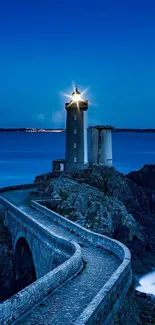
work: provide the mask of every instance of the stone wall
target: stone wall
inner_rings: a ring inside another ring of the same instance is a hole
[[[1,214],[4,218],[4,223],[8,228],[12,236],[12,240],[13,254],[15,253],[16,244],[19,238],[22,237],[26,240],[31,250],[33,256],[37,277],[38,278],[44,275],[50,271],[52,267],[52,263],[53,253],[58,251],[65,259],[70,257],[73,253],[73,250],[69,242],[64,240],[60,237],[56,237],[51,233],[49,231],[46,227],[41,224],[31,216],[30,216],[16,207],[8,201],[0,197]],[[46,255],[41,253],[46,251]],[[51,261],[51,263],[48,262]]]
[[[39,185],[41,184],[37,182],[35,183],[26,184],[18,185],[3,187],[0,188],[0,193],[6,192],[14,190],[19,190],[23,189],[36,188],[38,184]]]
[[[79,245],[68,241],[60,237],[56,237],[38,222],[30,216],[25,213],[3,198],[0,198],[0,212],[4,219],[4,221],[12,235],[13,246],[15,252],[16,241],[22,236],[26,239],[33,253],[37,251],[36,258],[34,254],[33,254],[36,270],[40,269],[39,262],[39,256],[45,257],[48,262],[48,269],[49,267],[49,261],[53,254],[54,249],[58,250],[66,257],[66,261],[53,270],[47,273],[36,281],[6,301],[0,304],[0,315],[1,325],[10,324],[19,317],[29,310],[60,285],[78,273],[82,267],[81,250]],[[40,261],[41,270],[44,264],[43,261]],[[41,272],[37,271],[38,277],[41,276]],[[40,245],[34,244],[39,241]],[[46,252],[43,255],[41,251]],[[38,248],[41,250],[39,254]],[[42,247],[44,244],[44,250]]]
[[[7,228],[4,225],[0,214],[0,302],[1,302],[5,300],[14,294],[14,274],[12,264],[12,244],[11,237],[9,233]]]
[[[64,227],[75,233],[86,240],[95,245],[103,248],[115,254],[119,257],[122,262],[111,278],[110,278],[100,291],[94,298],[80,316],[77,320],[74,325],[97,324],[95,325],[105,324],[103,325],[111,324],[112,320],[119,310],[119,308],[126,296],[131,285],[132,281],[132,275],[130,262],[131,258],[130,253],[126,246],[121,243],[117,241],[102,235],[90,231],[50,210],[44,206],[40,204],[42,201],[35,202],[34,200],[32,203],[32,207],[49,217],[53,220],[59,223]]]

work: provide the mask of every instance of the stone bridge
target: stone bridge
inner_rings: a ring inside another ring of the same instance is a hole
[[[128,292],[132,281],[132,276],[130,262],[130,252],[124,245],[119,242],[88,230],[50,210],[42,205],[40,201],[30,201],[30,190],[37,184],[18,186],[11,188],[1,189],[0,206],[0,213],[12,236],[13,261],[16,277],[16,294],[9,299],[0,304],[0,324],[20,324],[24,325],[37,324],[43,325],[44,324],[60,325],[111,324],[118,311],[121,304]]]

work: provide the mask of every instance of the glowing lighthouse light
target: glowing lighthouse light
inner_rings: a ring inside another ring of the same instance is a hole
[[[82,100],[81,95],[82,94],[78,91],[77,87],[74,92],[72,94],[72,98],[73,102],[77,102]]]
[[[66,97],[70,98],[71,99],[69,104],[68,107],[75,103],[76,103],[78,108],[79,108],[79,104],[80,102],[87,103],[87,101],[83,100],[82,97],[88,90],[88,88],[86,88],[81,94],[79,91],[76,86],[75,88],[74,86],[74,90],[72,94],[73,95],[71,95],[64,93],[60,93]]]

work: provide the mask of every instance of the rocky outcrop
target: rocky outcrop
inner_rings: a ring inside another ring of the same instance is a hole
[[[45,173],[41,175],[39,175],[35,177],[35,181],[33,182],[38,183],[40,182],[41,183],[46,182],[52,178],[56,177],[57,176],[53,173],[51,172],[49,173]]]
[[[36,180],[41,182],[39,192],[41,196],[48,196],[51,200],[51,204],[54,204],[53,209],[68,218],[80,224],[97,232],[111,236],[121,241],[127,245],[131,251],[134,271],[141,274],[148,271],[153,265],[153,259],[155,255],[155,197],[151,189],[145,188],[135,183],[129,175],[126,176],[112,168],[97,166],[91,166],[93,167],[82,171],[76,171],[69,174],[63,174],[58,178],[53,178],[52,174],[40,176]]]
[[[139,171],[135,171],[131,172],[127,175],[128,178],[138,185],[144,187],[144,188],[148,188],[152,190],[155,190],[155,165],[144,165]]]
[[[141,292],[135,291],[135,299],[137,307],[138,308],[140,317],[138,325],[146,325],[155,324],[155,296],[146,294]]]
[[[140,227],[131,214],[128,213],[123,203],[115,197],[111,197],[105,194],[98,189],[85,183],[81,184],[77,181],[69,178],[61,177],[57,179],[53,179],[45,186],[44,182],[41,186],[39,190],[36,194],[47,196],[47,192],[50,197],[50,201],[48,205],[55,210],[66,217],[78,223],[87,228],[92,229],[97,232],[107,234],[113,236],[116,230],[120,228],[121,225],[127,230],[129,239],[136,235],[141,237],[140,231]]]

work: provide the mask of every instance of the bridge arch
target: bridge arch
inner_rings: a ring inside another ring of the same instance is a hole
[[[16,242],[15,247],[14,245],[13,263],[15,278],[14,285],[15,283],[15,291],[17,292],[21,290],[36,280],[36,272],[35,265],[32,253],[29,245],[27,240],[23,237],[19,237]]]

